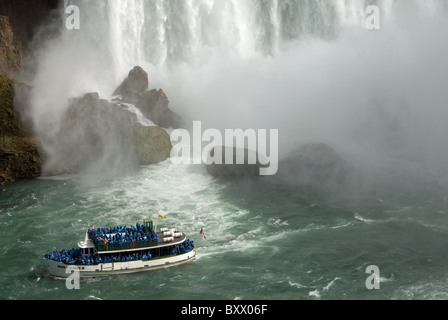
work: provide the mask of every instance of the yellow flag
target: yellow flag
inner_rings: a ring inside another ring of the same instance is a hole
[[[158,214],[158,219],[165,219],[162,215]]]

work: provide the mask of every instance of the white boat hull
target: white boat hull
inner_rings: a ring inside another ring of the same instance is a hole
[[[110,275],[132,273],[146,271],[175,266],[190,262],[196,259],[196,254],[195,249],[188,253],[146,261],[139,260],[139,261],[122,262],[108,263],[96,265],[87,265],[73,266],[65,264],[64,263],[50,260],[46,260],[47,265],[50,275],[60,278],[67,278],[74,273],[68,267],[77,267],[79,271],[80,277],[84,278],[104,276]]]

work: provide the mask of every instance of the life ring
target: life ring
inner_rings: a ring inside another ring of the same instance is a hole
[[[131,250],[132,249],[136,247],[134,246],[136,246],[134,241],[132,241],[130,245]]]

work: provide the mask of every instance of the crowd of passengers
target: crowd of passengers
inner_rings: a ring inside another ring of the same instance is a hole
[[[130,245],[132,243],[151,241],[154,241],[158,239],[156,232],[152,229],[147,228],[144,224],[143,226],[138,224],[136,226],[126,227],[119,226],[111,228],[107,228],[91,229],[88,232],[90,239],[97,245],[109,245],[118,247],[122,247],[126,245]]]
[[[45,255],[45,259],[60,262],[71,265],[97,265],[101,263],[126,262],[144,260],[152,260],[152,257],[159,254],[159,249],[153,249],[149,250],[119,254],[113,254],[91,255],[86,257],[81,255],[81,249],[73,249],[69,250],[54,251],[51,253]],[[164,256],[182,254],[192,251],[195,246],[194,242],[188,239],[184,243],[169,247],[161,248],[160,251],[160,256]]]

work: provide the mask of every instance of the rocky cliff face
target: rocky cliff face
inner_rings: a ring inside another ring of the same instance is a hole
[[[52,13],[58,6],[59,0],[2,0],[0,6],[0,74],[13,76],[22,70],[23,58],[27,53],[30,47],[31,42],[42,24],[48,20],[53,18]]]
[[[41,162],[39,153],[38,142],[36,139],[30,138],[28,134],[20,128],[14,109],[14,82],[5,76],[0,76],[0,183],[12,181],[23,178],[32,178],[38,176],[40,173]]]
[[[1,0],[0,7],[0,183],[12,181],[24,178],[33,178],[40,175],[41,169],[41,155],[38,140],[33,138],[21,128],[14,106],[14,99],[16,95],[16,83],[12,79],[22,71],[24,55],[27,54],[30,44],[40,25],[50,17],[53,9],[57,8],[59,0]]]
[[[4,16],[0,16],[0,74],[12,74],[20,71],[22,63],[22,47],[16,40],[8,17]]]

